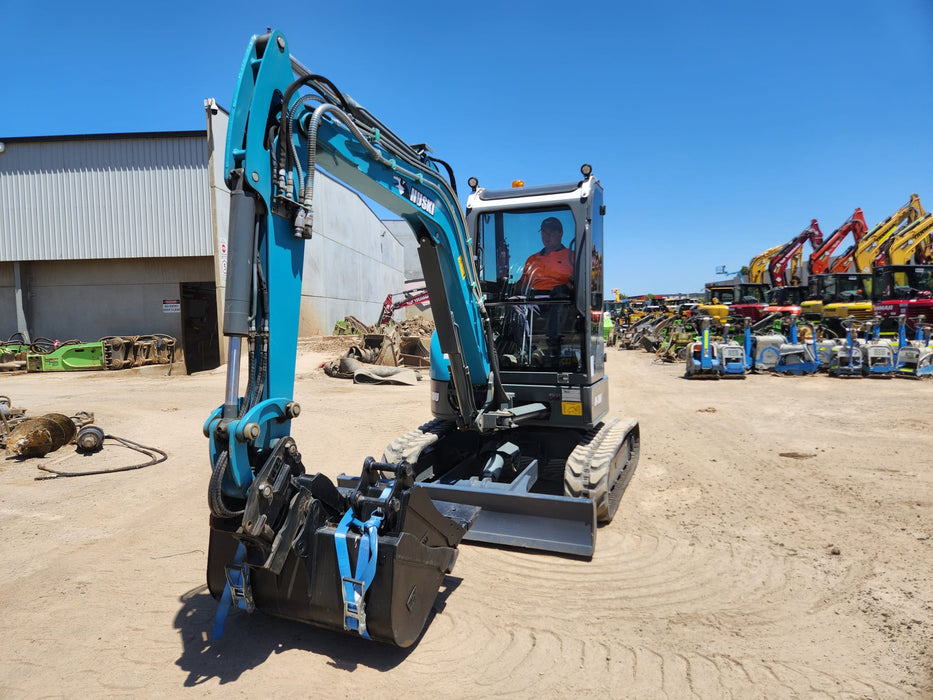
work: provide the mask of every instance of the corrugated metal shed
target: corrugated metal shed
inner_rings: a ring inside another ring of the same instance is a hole
[[[209,256],[213,254],[206,132],[157,132],[153,133],[0,139],[0,261]]]

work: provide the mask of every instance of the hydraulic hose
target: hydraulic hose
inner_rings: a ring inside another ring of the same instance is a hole
[[[142,453],[151,458],[147,462],[135,465],[105,469],[76,472],[67,472],[55,470],[42,464],[37,465],[38,469],[47,472],[52,476],[45,476],[35,477],[35,480],[45,480],[60,477],[72,477],[107,474],[140,469],[166,461],[168,456],[166,452],[158,448],[145,446],[130,440],[105,433],[103,440],[112,440],[128,448]]]
[[[222,485],[229,461],[228,452],[223,450],[219,455],[212,471],[208,489],[208,502],[211,513],[217,517],[224,518],[241,517],[244,512],[244,508],[238,509],[234,506],[228,506],[227,499],[223,492]]]

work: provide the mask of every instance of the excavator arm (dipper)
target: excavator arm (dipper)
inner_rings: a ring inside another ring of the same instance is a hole
[[[853,272],[868,274],[872,273],[873,263],[880,250],[883,243],[900,229],[912,223],[927,213],[923,207],[917,194],[911,194],[909,201],[890,216],[870,230],[856,245],[853,254]]]
[[[816,250],[809,256],[809,274],[813,275],[831,272],[846,272],[851,262],[855,247],[867,232],[868,228],[861,208],[856,208],[854,212],[843,224],[830,234]],[[841,244],[851,233],[854,243],[834,261],[832,256]]]
[[[823,235],[816,219],[812,219],[809,227],[783,246],[779,252],[772,257],[768,265],[768,271],[771,285],[777,287],[800,284],[798,272],[801,267],[804,244],[809,240],[813,248],[817,248],[822,242]],[[788,280],[788,271],[791,275]]]
[[[921,264],[933,262],[933,214],[926,214],[896,234],[888,238],[882,246],[881,251],[875,259],[874,266],[893,265]]]

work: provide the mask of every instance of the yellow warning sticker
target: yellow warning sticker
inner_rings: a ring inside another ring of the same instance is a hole
[[[462,278],[465,279],[466,275],[465,267],[464,265],[462,256],[458,256],[457,260]]]
[[[561,411],[563,415],[570,415],[581,416],[583,415],[582,404],[581,402],[573,402],[563,401],[561,404]]]

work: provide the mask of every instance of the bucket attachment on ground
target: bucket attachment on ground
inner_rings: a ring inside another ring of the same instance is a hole
[[[423,631],[443,581],[456,562],[456,548],[479,511],[476,507],[432,501],[427,492],[414,483],[411,467],[405,463],[389,464],[367,459],[355,489],[339,488],[323,475],[306,475],[291,437],[281,439],[252,484],[242,514],[232,518],[212,515],[207,577],[211,594],[249,612],[253,609],[403,647],[413,644]]]

